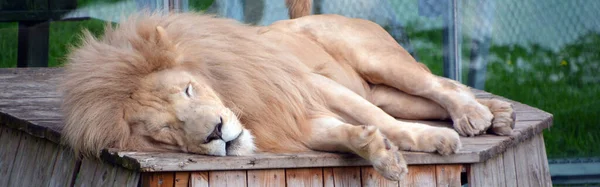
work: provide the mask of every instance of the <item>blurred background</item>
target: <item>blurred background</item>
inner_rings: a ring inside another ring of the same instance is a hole
[[[600,1],[596,0],[376,0],[362,1],[340,0],[314,0],[313,13],[318,14],[338,14],[375,21],[384,28],[419,61],[425,63],[436,74],[458,80],[466,84],[549,112],[554,115],[554,125],[544,135],[554,184],[600,183],[600,105]],[[78,38],[84,28],[100,36],[107,21],[116,25],[122,17],[142,9],[185,12],[198,11],[235,19],[251,25],[266,25],[278,20],[287,19],[287,11],[283,0],[26,0],[0,0],[0,68],[48,66],[52,67],[61,66],[70,46],[79,43]],[[560,171],[573,170],[570,176]],[[595,169],[581,170],[583,165],[587,166]]]

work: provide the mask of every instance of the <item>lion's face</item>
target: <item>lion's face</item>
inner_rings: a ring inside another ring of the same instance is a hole
[[[132,99],[137,101],[141,107],[132,110],[131,116],[125,116],[131,126],[133,136],[137,136],[148,141],[158,148],[164,150],[189,152],[199,154],[216,155],[220,156],[237,154],[235,149],[239,146],[239,141],[233,141],[238,139],[245,133],[250,133],[243,128],[236,116],[231,110],[225,107],[213,89],[199,75],[193,75],[182,69],[167,69],[148,75],[142,82],[138,91],[132,94]]]

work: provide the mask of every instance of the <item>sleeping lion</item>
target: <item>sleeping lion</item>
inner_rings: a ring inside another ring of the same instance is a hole
[[[131,17],[115,28],[108,25],[103,37],[95,38],[86,32],[83,43],[74,49],[69,56],[63,85],[65,126],[63,132],[65,142],[77,152],[86,155],[96,155],[104,148],[138,151],[180,152],[220,156],[233,155],[248,155],[258,152],[284,153],[310,151],[351,152],[369,161],[380,174],[390,180],[400,180],[407,171],[406,164],[399,150],[411,151],[436,152],[445,155],[454,153],[462,146],[458,135],[473,136],[488,132],[504,136],[511,133],[515,120],[511,104],[500,100],[477,100],[467,87],[455,81],[433,75],[426,66],[416,61],[383,29],[373,22],[334,15],[308,15],[308,4],[290,2],[292,19],[277,22],[269,26],[247,26],[231,20],[190,13],[164,15],[143,13]],[[421,120],[436,119],[452,119],[454,129],[396,120],[396,118]]]

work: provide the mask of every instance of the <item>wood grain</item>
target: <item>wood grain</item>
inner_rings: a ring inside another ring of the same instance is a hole
[[[269,170],[248,170],[247,173],[248,187],[282,187],[286,186],[286,174],[284,169],[273,169]]]
[[[56,158],[59,150],[59,146],[47,140],[43,140],[41,144],[42,144],[37,155],[36,162],[36,167],[34,167],[34,175],[31,180],[32,182],[30,186],[48,186],[53,171]]]
[[[552,186],[551,176],[550,174],[545,145],[543,135],[542,133],[541,133],[537,135],[535,140],[537,140],[537,147],[540,164],[541,168],[543,184],[542,186]]]
[[[0,138],[0,144],[4,145],[0,151],[0,186],[8,186],[9,181],[13,166],[16,160],[17,153],[20,149],[20,144],[22,133],[17,130],[13,130],[9,128],[2,128],[4,134]]]
[[[96,172],[96,168],[98,167],[102,167],[102,164],[98,162],[95,160],[86,158],[81,161],[81,165],[79,171],[76,176],[75,186],[93,186],[94,178]]]
[[[414,166],[409,166],[409,174],[404,178],[406,179],[399,182],[399,186],[402,187],[425,187],[436,186],[436,172],[435,165],[416,165]]]
[[[335,167],[337,168],[333,168],[333,176],[334,186],[337,187],[351,187],[360,186],[361,184],[361,180],[360,167]]]
[[[361,167],[361,179],[362,186],[371,187],[379,187],[377,186],[386,187],[397,187],[398,185],[398,181],[391,181],[385,178],[378,173],[377,172],[373,167]]]
[[[71,149],[63,146],[58,146],[58,153],[54,165],[52,176],[50,177],[49,186],[53,187],[57,187],[72,186],[72,185],[77,173],[74,172],[80,168],[81,161],[76,157]]]
[[[35,159],[40,148],[40,139],[29,135],[23,134],[21,137],[19,148],[12,170],[10,174],[8,186],[29,186],[34,173],[35,166]]]
[[[208,187],[209,185],[209,173],[207,172],[192,172],[190,178],[191,181],[190,184],[191,187]]]
[[[144,187],[173,187],[174,185],[175,173],[173,172],[155,172],[153,173],[142,173],[141,180],[141,186]]]
[[[288,187],[300,187],[304,186],[309,187],[318,187],[323,186],[323,169],[321,168],[302,168],[300,169],[286,169],[285,172],[286,179],[286,183]]]
[[[462,165],[437,165],[435,166],[436,174],[436,183],[437,187],[456,187],[461,186],[461,177]]]
[[[191,172],[176,172],[175,175],[174,186],[177,187],[188,187],[190,184],[190,178]]]
[[[246,171],[213,171],[209,172],[209,186],[230,187],[246,187],[247,185],[247,175]]]

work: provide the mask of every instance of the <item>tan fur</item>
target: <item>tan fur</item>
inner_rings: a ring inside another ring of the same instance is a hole
[[[259,151],[279,153],[314,150],[353,152],[370,161],[376,169],[390,180],[399,180],[407,172],[406,165],[397,149],[416,151],[437,152],[444,155],[456,152],[461,146],[457,131],[462,135],[474,135],[497,130],[502,134],[510,133],[514,123],[511,105],[498,100],[478,102],[466,86],[454,81],[434,76],[423,64],[417,62],[380,27],[371,22],[331,15],[310,16],[279,22],[267,27],[250,27],[230,20],[189,13],[166,15],[141,13],[120,24],[118,28],[107,27],[104,37],[97,39],[86,33],[83,45],[76,47],[70,54],[63,85],[65,120],[63,134],[66,142],[76,150],[85,154],[96,154],[103,148],[144,151],[174,151],[223,156],[252,154],[255,144]],[[395,117],[410,119],[454,119],[454,129],[427,126],[423,124],[397,121]],[[213,140],[217,129],[222,129],[222,136]]]
[[[310,15],[311,14],[312,4],[312,0],[286,0],[286,7],[287,5],[289,11],[289,15],[291,19],[298,18],[304,16]]]

